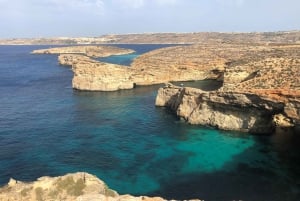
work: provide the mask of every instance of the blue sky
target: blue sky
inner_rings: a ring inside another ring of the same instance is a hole
[[[163,32],[196,32],[207,31],[230,32],[268,31],[287,30],[300,30],[300,0],[0,0],[0,38],[27,37],[47,37],[68,36],[72,37],[83,36],[99,36],[105,34],[109,34]]]

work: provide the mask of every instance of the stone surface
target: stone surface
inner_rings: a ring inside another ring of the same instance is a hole
[[[150,197],[144,196],[136,197],[129,195],[120,195],[115,191],[109,188],[103,181],[99,179],[95,176],[84,172],[77,173],[69,174],[63,176],[55,177],[42,177],[33,182],[27,183],[22,182],[11,179],[7,186],[0,188],[0,201],[18,201],[22,200],[31,201],[51,201],[55,200],[72,201],[101,201],[105,200],[112,201],[162,201],[165,199],[158,197]]]

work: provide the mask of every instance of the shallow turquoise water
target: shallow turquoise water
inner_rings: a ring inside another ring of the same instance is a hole
[[[30,51],[37,48],[32,46],[0,46],[0,183],[5,184],[11,176],[19,180],[30,181],[44,175],[57,176],[68,172],[85,171],[96,175],[102,179],[112,188],[121,193],[156,195],[177,199],[199,198],[207,200],[298,200],[300,185],[300,138],[294,131],[281,131],[271,136],[254,136],[240,133],[220,131],[214,129],[188,125],[180,120],[168,109],[154,107],[154,101],[159,85],[115,92],[82,92],[71,89],[72,72],[69,68],[58,66],[56,55],[29,55]],[[208,82],[190,83],[207,88]],[[142,46],[128,45],[132,48],[143,49]]]
[[[116,55],[104,58],[99,59],[100,61],[108,63],[112,63],[116,64],[129,66],[133,59],[137,57],[140,54],[134,53],[130,54],[124,55]]]

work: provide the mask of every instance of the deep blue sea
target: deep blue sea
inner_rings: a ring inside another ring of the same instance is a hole
[[[72,72],[70,68],[59,66],[56,55],[33,55],[29,53],[34,49],[45,48],[49,46],[0,46],[0,185],[6,184],[10,177],[20,180],[31,181],[43,175],[56,176],[71,172],[86,171],[96,175],[121,194],[129,193],[135,195],[151,195],[162,196],[169,199],[186,199],[195,198],[219,201],[235,200],[252,201],[300,201],[300,135],[295,131],[282,130],[270,136],[257,136],[233,132],[227,132],[199,126],[192,126],[180,121],[169,109],[154,107],[158,85],[114,92],[82,92],[73,90],[71,86]],[[105,61],[128,65],[135,56],[162,46],[158,45],[120,45],[137,50],[135,54],[106,58]],[[210,82],[197,82],[191,84],[206,87],[211,84]]]

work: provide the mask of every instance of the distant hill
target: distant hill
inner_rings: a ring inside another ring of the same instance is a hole
[[[268,43],[277,44],[293,44],[297,43],[300,44],[300,31],[282,31],[278,32],[262,32],[240,33],[201,32],[195,33],[156,33],[134,34],[112,35],[105,35],[97,37],[80,37],[76,38],[70,37],[42,38],[22,38],[4,39],[0,39],[0,45],[68,45],[91,44],[179,44],[216,43],[234,43],[245,44],[249,43],[254,44]]]

